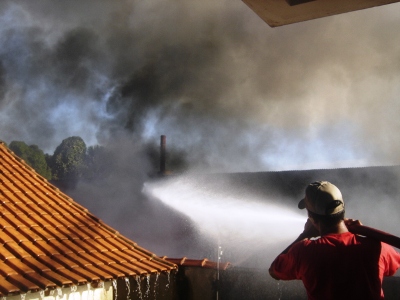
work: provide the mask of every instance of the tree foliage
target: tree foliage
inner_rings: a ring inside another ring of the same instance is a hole
[[[53,155],[49,160],[53,178],[54,180],[69,181],[75,181],[82,177],[85,167],[85,157],[87,149],[85,143],[82,138],[77,136],[73,136],[63,140],[61,144],[56,148]]]
[[[19,141],[12,141],[9,146],[10,150],[11,150],[18,156],[22,159],[29,165],[38,173],[42,176],[47,179],[51,179],[51,171],[46,161],[44,152],[36,145],[32,145],[28,146],[25,142]]]
[[[91,180],[102,178],[107,178],[115,169],[113,163],[116,154],[111,149],[99,145],[87,147],[82,138],[78,136],[74,136],[64,139],[62,142],[55,150],[53,155],[46,154],[36,145],[28,145],[21,141],[12,141],[9,146],[12,151],[29,165],[37,172],[48,180],[52,180],[66,186],[72,186],[77,183],[80,179]],[[166,166],[167,170],[177,173],[185,171],[188,167],[187,154],[183,151],[175,149],[169,149],[166,154]],[[151,174],[156,174],[160,169],[160,150],[158,145],[150,143],[143,146],[143,150],[147,160],[149,161],[151,170],[144,170]],[[139,154],[142,158],[143,151]]]

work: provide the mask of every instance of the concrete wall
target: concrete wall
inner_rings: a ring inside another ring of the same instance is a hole
[[[102,282],[95,287],[91,285],[74,286],[55,290],[4,297],[3,300],[217,300],[291,300],[298,300],[307,299],[303,284],[299,281],[274,281],[265,270],[257,269],[233,268],[219,271],[219,281],[217,281],[218,270],[199,267],[180,267],[178,272],[155,274],[147,276],[124,278],[112,281]],[[384,283],[385,300],[400,300],[400,277],[395,276],[385,278]]]
[[[4,300],[113,300],[113,290],[111,282],[100,282],[94,286],[90,284],[86,285],[74,286],[62,288],[58,288],[53,290],[22,294],[11,296],[3,297]]]
[[[301,281],[277,281],[272,279],[266,270],[257,269],[233,268],[224,271],[220,271],[220,280],[217,284],[217,270],[198,267],[180,267],[180,271],[177,275],[176,281],[175,291],[172,299],[184,300],[244,300],[242,299],[251,300],[295,300],[307,299],[305,290]],[[400,277],[386,277],[383,285],[385,296],[385,300],[396,300],[400,299]]]
[[[157,274],[153,274],[146,276],[136,276],[123,278],[113,281],[114,298],[111,300],[164,300],[177,299],[176,296],[177,291],[176,288],[176,271],[171,272],[164,272]]]

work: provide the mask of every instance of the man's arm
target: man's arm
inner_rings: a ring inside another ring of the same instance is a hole
[[[274,271],[277,260],[280,256],[285,254],[289,251],[292,246],[298,242],[307,238],[316,237],[320,235],[319,232],[312,223],[310,219],[307,219],[307,221],[305,224],[303,232],[286,248],[278,255],[272,263],[269,269],[269,272],[270,276],[277,280],[281,279],[276,275]]]
[[[345,223],[349,231],[355,234],[357,234],[365,236],[376,239],[382,242],[386,243],[399,249],[400,249],[400,237],[395,236],[391,234],[371,227],[364,226],[359,220],[347,219],[346,218]]]

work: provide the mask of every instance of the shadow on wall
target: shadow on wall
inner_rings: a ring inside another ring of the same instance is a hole
[[[176,287],[175,294],[179,300],[215,300],[217,291],[219,300],[274,300],[278,299],[285,300],[295,300],[308,299],[305,290],[301,281],[277,281],[272,279],[267,272],[257,269],[251,269],[231,267],[226,270],[220,271],[220,277],[219,284],[216,279],[218,270],[214,269],[207,269],[199,267],[184,267],[180,266],[175,281]],[[400,299],[400,277],[385,277],[383,288],[386,300],[394,300]]]
[[[250,269],[233,267],[220,271],[219,282],[217,280],[218,269],[214,269],[199,267],[186,267],[180,266],[178,272],[174,272],[170,274],[154,274],[140,278],[118,279],[116,294],[113,299],[122,300],[148,299],[201,300],[213,300],[217,299],[217,291],[219,300],[274,300],[278,299],[285,300],[306,300],[307,296],[305,290],[301,281],[276,281],[271,278],[267,272],[257,269]],[[400,299],[400,277],[385,277],[383,287],[386,300],[394,300]]]

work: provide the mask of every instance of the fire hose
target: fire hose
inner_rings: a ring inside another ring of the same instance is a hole
[[[380,241],[390,245],[399,249],[400,249],[400,237],[395,236],[386,232],[366,226],[362,225],[351,225],[353,226],[348,226],[348,230],[353,233],[379,240]]]

